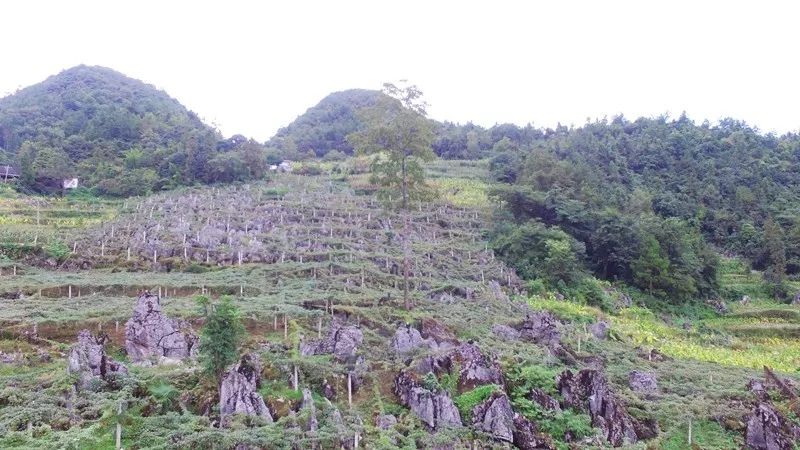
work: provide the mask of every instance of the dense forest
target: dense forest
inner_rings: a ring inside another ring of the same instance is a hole
[[[143,194],[150,191],[199,182],[232,181],[261,175],[264,169],[264,150],[262,146],[241,136],[223,140],[219,133],[205,124],[176,100],[154,87],[103,67],[76,66],[0,100],[0,162],[13,162],[21,168],[24,184],[38,191],[53,192],[59,187],[62,179],[74,176],[80,178],[82,185],[96,188],[100,194],[123,196]]]
[[[602,277],[622,280],[653,293],[663,293],[675,298],[718,295],[716,271],[718,252],[745,256],[755,269],[764,270],[764,277],[777,297],[787,296],[786,277],[800,273],[800,223],[797,207],[800,196],[800,136],[791,133],[780,137],[761,133],[742,122],[727,119],[714,126],[707,123],[697,125],[683,115],[673,120],[663,117],[630,121],[622,117],[590,123],[578,128],[561,127],[532,136],[521,128],[498,139],[497,127],[484,133],[493,144],[491,166],[493,177],[502,184],[494,193],[506,204],[507,224],[500,224],[495,242],[500,250],[531,276],[549,278],[551,282],[568,281],[583,269]],[[561,249],[555,242],[572,249],[569,254],[578,256],[571,269],[548,270],[541,262]],[[543,251],[526,252],[532,245]]]

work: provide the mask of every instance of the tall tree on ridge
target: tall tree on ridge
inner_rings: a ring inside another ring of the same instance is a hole
[[[390,207],[399,210],[403,217],[402,245],[403,249],[403,289],[404,305],[406,309],[411,309],[412,305],[409,297],[410,245],[410,204],[431,197],[432,191],[426,183],[425,170],[422,163],[436,158],[431,145],[435,137],[432,124],[426,117],[427,104],[422,98],[422,92],[414,85],[399,87],[391,83],[385,83],[383,89],[384,94],[374,106],[364,108],[359,111],[359,115],[365,125],[364,129],[350,134],[347,138],[358,154],[374,156],[371,166],[371,181],[380,186],[379,197]]]

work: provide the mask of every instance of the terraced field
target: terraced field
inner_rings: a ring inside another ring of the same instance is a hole
[[[114,448],[113,426],[122,422],[124,448],[232,448],[241,441],[270,448],[353,447],[356,434],[368,448],[419,448],[451,443],[458,447],[502,448],[505,444],[476,429],[442,429],[433,434],[398,399],[393,388],[398,372],[437,353],[395,354],[388,344],[398,328],[437,321],[460,343],[473,343],[499,363],[515,410],[535,418],[541,429],[553,436],[557,448],[596,448],[605,445],[584,411],[541,411],[529,402],[526,389],[537,387],[559,398],[553,377],[561,371],[599,364],[634,419],[656,421],[659,435],[625,448],[686,449],[691,432],[692,448],[733,449],[743,446],[744,417],[750,412],[752,397],[745,387],[750,379],[762,377],[762,365],[769,365],[782,376],[800,382],[800,339],[797,334],[800,309],[771,302],[759,289],[758,274],[744,275],[734,261],[727,264],[722,281],[727,290],[752,297],[748,304],[729,302],[731,313],[722,316],[699,304],[695,316],[649,311],[636,296],[632,305],[609,313],[550,294],[527,297],[522,280],[494,256],[485,239],[492,215],[483,178],[485,164],[438,163],[432,169],[441,199],[414,212],[412,290],[415,309],[401,309],[397,216],[378,205],[364,176],[329,167],[319,175],[285,175],[257,184],[179,190],[127,201],[51,200],[38,206],[40,222],[31,222],[37,205],[24,198],[3,198],[4,217],[16,231],[5,236],[6,256],[0,263],[0,446],[4,448]],[[196,295],[230,296],[241,311],[248,334],[245,347],[264,359],[263,382],[258,391],[276,417],[276,423],[241,422],[225,432],[214,426],[216,391],[193,365],[136,366],[123,354],[125,321],[130,317],[138,294],[145,290],[160,294],[166,315],[185,318],[197,329],[203,326]],[[66,353],[83,327],[108,336],[108,354],[130,366],[131,379],[119,386],[76,396],[70,390],[75,380],[66,374]],[[565,362],[546,347],[499,336],[494,327],[517,324],[532,311],[551,311],[564,322],[558,327],[563,345],[574,353],[577,363]],[[335,322],[356,325],[364,334],[359,366],[325,355],[302,355],[301,344],[327,333]],[[492,390],[463,388],[448,375],[432,375],[425,386],[448,393],[466,417]],[[629,387],[628,376],[633,370],[652,372],[658,380],[658,392],[646,395]],[[308,411],[301,408],[301,387],[310,389],[320,419],[316,433],[307,432]],[[600,320],[611,324],[608,340],[595,337],[587,328]],[[376,426],[377,416],[395,415],[399,423],[388,430]],[[356,372],[361,380],[347,397],[348,376]],[[26,247],[11,247],[11,235]],[[328,385],[338,394],[324,398]],[[127,406],[122,416],[116,411],[122,401]],[[618,286],[605,285],[609,293],[618,293]]]

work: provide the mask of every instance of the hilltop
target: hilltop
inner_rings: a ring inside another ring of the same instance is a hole
[[[291,154],[296,153],[317,156],[321,157],[334,150],[347,154],[352,154],[353,148],[345,139],[347,135],[359,129],[361,125],[356,113],[359,108],[374,105],[377,99],[384,94],[377,90],[357,89],[352,89],[329,94],[316,105],[310,108],[291,123],[277,132],[266,144]]]
[[[126,76],[109,68],[82,65],[68,69],[37,84],[23,89],[0,100],[0,159],[14,162],[21,167],[23,185],[44,192],[54,192],[64,178],[79,177],[82,186],[93,187],[101,194],[124,196],[198,182],[230,181],[255,175],[247,172],[245,165],[257,170],[264,167],[262,147],[241,137],[224,142],[217,131],[202,122],[199,117],[166,93],[141,81]],[[248,160],[248,155],[258,155],[257,161]]]

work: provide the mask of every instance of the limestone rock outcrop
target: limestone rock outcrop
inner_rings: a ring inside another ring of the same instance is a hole
[[[561,410],[560,406],[557,400],[551,396],[541,389],[537,388],[533,388],[528,395],[528,398],[533,401],[539,405],[546,411],[553,411],[560,412]]]
[[[246,354],[231,368],[223,376],[220,388],[220,413],[223,426],[227,426],[232,415],[241,414],[260,417],[270,422],[272,421],[272,416],[262,397],[257,391],[260,386],[261,368],[260,360],[256,354]]]
[[[104,347],[105,339],[96,337],[88,330],[79,331],[77,343],[70,350],[68,357],[68,374],[77,374],[78,378],[76,387],[80,390],[90,390],[97,381],[108,381],[128,374],[127,368],[120,363],[113,360],[106,355]]]
[[[408,353],[423,347],[428,346],[428,342],[424,339],[418,330],[408,324],[398,327],[390,343],[390,347],[397,353],[403,354]]]
[[[789,423],[787,419],[768,402],[759,402],[755,407],[748,419],[745,435],[746,447],[752,450],[793,450],[795,442],[800,442],[800,428]]]
[[[612,391],[605,377],[600,371],[593,369],[584,369],[576,374],[567,369],[557,377],[557,386],[564,400],[565,406],[576,408],[580,410],[587,410],[592,420],[592,425],[600,429],[603,437],[613,446],[618,447],[623,445],[636,443],[640,438],[639,434],[648,435],[645,431],[646,427],[629,415],[623,404]]]
[[[461,368],[459,376],[459,389],[462,391],[470,390],[477,386],[492,384],[496,384],[500,386],[506,386],[500,365],[492,355],[484,355],[476,344],[468,343],[463,343],[455,348],[451,357],[457,361]]]
[[[172,319],[163,314],[159,296],[144,292],[138,299],[131,318],[125,324],[125,347],[131,361],[139,363],[177,361],[196,356],[198,349],[199,338],[192,329],[189,323],[181,319]]]
[[[309,410],[309,416],[308,421],[306,425],[306,431],[315,432],[319,429],[319,423],[316,414],[316,410],[312,396],[311,391],[306,388],[302,390],[303,395],[303,399],[301,405],[301,410]]]
[[[462,422],[459,411],[447,393],[443,392],[434,392],[423,387],[413,375],[406,371],[400,371],[395,380],[394,391],[403,405],[407,406],[425,425],[434,431],[443,427],[461,426]]]
[[[648,372],[638,371],[632,371],[629,375],[629,385],[632,390],[636,392],[650,394],[657,392],[658,390],[657,380],[654,374]]]
[[[503,324],[495,324],[492,328],[493,333],[498,337],[503,340],[508,341],[515,341],[521,338],[519,331],[515,329],[510,326]]]
[[[519,450],[556,450],[555,445],[549,437],[539,432],[534,424],[522,415],[515,413],[513,419],[514,428],[513,439],[513,443]]]
[[[336,359],[341,362],[347,361],[354,358],[357,350],[363,341],[363,333],[359,327],[352,325],[343,324],[338,321],[334,321],[331,325],[328,335],[321,339],[301,343],[300,348],[301,355],[306,356],[325,354],[333,354]]]
[[[488,398],[481,403],[475,406],[472,411],[472,423],[475,428],[486,433],[496,440],[510,442],[514,442],[514,414],[508,397],[504,394],[495,392]]]
[[[559,328],[561,324],[559,320],[549,312],[541,311],[528,314],[518,329],[522,338],[540,345],[551,347],[560,343],[561,339],[561,335]]]
[[[608,338],[610,328],[610,324],[605,321],[599,321],[592,324],[588,327],[589,332],[598,340],[604,340]]]

